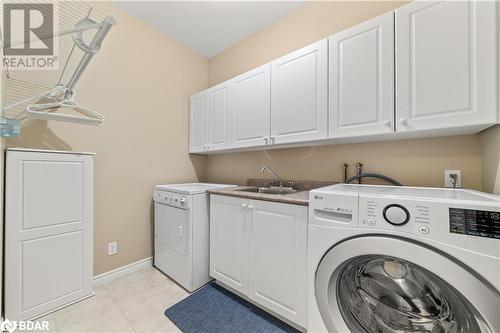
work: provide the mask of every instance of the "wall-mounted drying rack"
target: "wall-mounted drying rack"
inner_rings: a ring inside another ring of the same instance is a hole
[[[21,120],[28,118],[60,121],[99,126],[104,122],[104,116],[98,113],[78,105],[74,100],[74,88],[93,57],[101,48],[103,40],[116,22],[114,18],[110,16],[103,17],[92,7],[80,2],[61,2],[60,21],[59,25],[62,29],[50,36],[39,38],[41,39],[71,36],[70,42],[59,40],[61,45],[59,54],[67,52],[67,57],[56,84],[50,88],[47,84],[39,84],[35,76],[43,76],[47,82],[47,71],[23,71],[21,78],[17,78],[6,69],[7,74],[5,82],[6,86],[6,103],[0,121],[0,136],[19,136]],[[72,63],[77,50],[83,53],[76,65]],[[6,117],[6,111],[17,110],[17,117]],[[75,68],[68,79],[64,80],[69,67]],[[87,14],[81,19],[83,11]],[[90,33],[95,30],[94,35]]]

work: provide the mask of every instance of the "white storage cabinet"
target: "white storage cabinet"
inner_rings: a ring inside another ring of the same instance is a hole
[[[329,107],[329,138],[355,137],[394,132],[394,13],[390,12],[333,35],[329,40],[329,88],[330,92]]]
[[[396,97],[397,131],[402,132],[470,127],[485,128],[496,122],[496,98],[497,94],[496,69],[498,62],[496,51],[496,38],[495,1],[449,1],[439,2],[417,1],[396,9],[396,67],[397,78]]]
[[[327,127],[328,109],[327,105],[328,93],[328,56],[328,40],[325,39],[275,60],[271,64],[271,144],[279,144],[327,139]]]
[[[302,206],[215,195],[211,195],[210,208],[210,271],[213,278],[244,295],[266,309],[302,327],[306,327],[306,301],[307,221],[307,207]]]
[[[194,153],[203,152],[208,150],[207,139],[207,135],[208,127],[207,123],[208,119],[207,111],[207,107],[208,91],[203,91],[199,93],[190,97],[190,150],[189,148],[190,153]]]
[[[271,104],[270,96],[271,92],[270,85],[271,81],[270,72],[270,63],[245,73],[231,80],[231,113],[233,138],[234,140],[232,147],[237,148],[261,146],[269,144],[270,130]]]
[[[8,149],[6,160],[5,211],[5,318],[12,320],[25,320],[39,316],[63,306],[92,295],[93,267],[93,155],[82,153],[39,151]]]

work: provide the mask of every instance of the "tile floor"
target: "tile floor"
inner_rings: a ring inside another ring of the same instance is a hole
[[[188,293],[163,274],[151,267],[128,275],[95,289],[95,296],[65,308],[39,319],[49,321],[50,332],[69,332],[73,333],[82,332],[121,332],[125,333],[142,332],[181,332],[164,314],[164,310],[186,297]]]

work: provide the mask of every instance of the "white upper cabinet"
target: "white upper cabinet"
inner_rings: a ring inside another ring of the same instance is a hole
[[[303,48],[191,97],[190,149],[192,153],[255,147],[265,148],[280,145],[314,144],[313,141],[352,142],[390,136],[395,139],[476,133],[500,121],[500,62],[497,49],[500,43],[500,5],[494,1],[450,1],[438,2],[416,1]]]
[[[496,120],[496,83],[495,70],[496,66],[495,51],[495,1],[459,1],[437,2],[417,1],[396,10],[396,57],[397,88],[396,93],[397,131],[429,130],[493,124]]]
[[[207,98],[208,94],[207,90],[197,94],[190,97],[190,153],[202,152],[206,150],[206,132],[207,128],[206,124],[207,118]]]
[[[323,139],[327,138],[327,55],[328,51],[326,39],[272,61],[271,69],[271,143],[279,144],[293,142],[300,142]]]
[[[394,13],[390,12],[334,35],[329,40],[329,80],[330,84],[329,115],[329,137],[333,138],[359,136],[394,132]]]
[[[231,82],[231,115],[233,138],[233,147],[238,148],[264,145],[269,143],[271,110],[270,99],[270,65],[267,64],[258,68],[243,74],[235,78]]]
[[[230,135],[230,82],[227,81],[208,89],[208,106],[207,110],[208,120],[206,123],[208,127],[207,134],[207,140],[208,150],[214,150],[228,148],[231,142]]]

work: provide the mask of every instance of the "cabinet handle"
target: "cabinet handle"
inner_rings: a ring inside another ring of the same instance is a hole
[[[249,210],[253,210],[254,206],[252,205],[248,205],[248,208]]]
[[[384,125],[388,127],[391,127],[392,125],[392,121],[388,120],[386,120],[385,122],[384,120]]]
[[[183,227],[181,226],[177,227],[179,228],[179,234],[180,238],[184,238]]]
[[[406,126],[408,123],[406,118],[400,118],[399,123],[404,126]]]
[[[271,136],[271,144],[275,144],[275,136]]]
[[[242,202],[241,206],[243,209],[247,208],[247,204],[243,203]]]
[[[208,151],[210,147],[207,145],[206,148],[207,152]]]
[[[269,139],[266,135],[264,138],[265,144],[268,144],[269,142],[268,143]]]

